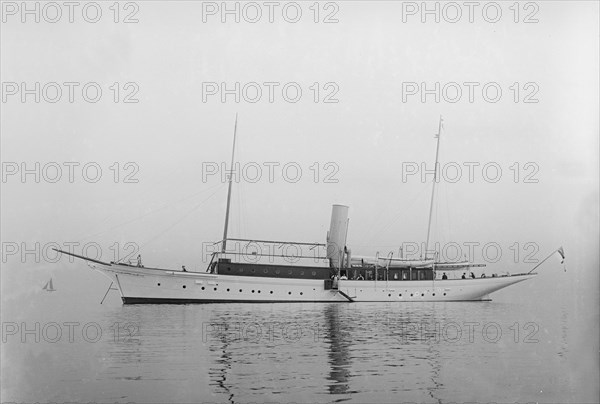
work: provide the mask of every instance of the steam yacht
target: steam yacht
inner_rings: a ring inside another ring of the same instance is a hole
[[[183,269],[146,267],[140,263],[106,262],[60,250],[56,251],[85,260],[89,266],[105,275],[116,285],[124,304],[164,303],[169,304],[243,302],[368,302],[478,301],[489,300],[492,292],[536,276],[533,272],[511,275],[446,279],[445,272],[472,273],[470,269],[484,265],[467,262],[440,262],[433,257],[428,257],[427,246],[424,259],[414,260],[394,258],[392,253],[384,257],[354,257],[347,243],[349,206],[335,204],[332,208],[330,224],[325,243],[315,243],[227,238],[233,176],[230,175],[223,238],[216,245],[221,248],[214,252],[205,272],[196,272]],[[436,181],[434,177],[426,245],[430,242],[431,221]],[[283,246],[294,246],[295,253],[277,255],[272,252]],[[436,162],[437,167],[442,121],[441,117],[437,137]],[[233,168],[237,128],[236,116],[231,163]],[[227,249],[228,243],[234,243],[242,248]],[[265,255],[263,246],[270,246]],[[266,257],[268,262],[260,262]]]

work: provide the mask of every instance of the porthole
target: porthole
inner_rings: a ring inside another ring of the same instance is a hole
[[[202,288],[201,286],[201,290],[205,290],[205,289],[204,285]]]
[[[184,290],[186,287],[186,285],[183,285]]]
[[[316,271],[312,271],[312,275],[315,276],[316,276]]]
[[[158,282],[157,286],[161,286],[160,282],[159,284]]]
[[[270,294],[273,294],[273,291],[270,291]]]
[[[402,297],[402,294],[400,292],[399,297]]]
[[[217,287],[216,288],[215,286],[214,291],[217,291]]]
[[[435,293],[433,293],[432,296],[435,296]]]
[[[391,294],[388,294],[388,297],[391,297]]]
[[[300,292],[300,295],[303,295],[303,292]]]
[[[242,292],[242,289],[239,289],[239,292]]]
[[[231,291],[229,290],[231,289],[227,288],[227,292]]]
[[[410,296],[413,297],[413,296],[412,292]]]
[[[423,297],[424,295],[422,292],[421,296]]]
[[[446,293],[442,294],[445,296],[446,296]]]
[[[255,290],[250,291],[253,293],[255,293]]]
[[[290,295],[293,293],[291,291],[287,293]]]
[[[259,295],[261,292],[259,289],[258,291]]]

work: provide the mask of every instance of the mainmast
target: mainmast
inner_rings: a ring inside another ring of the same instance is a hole
[[[435,136],[437,138],[436,157],[435,156],[434,174],[430,206],[428,225],[427,236],[425,248],[425,259],[427,259],[428,248],[430,240],[431,228],[433,208],[438,171],[438,164],[440,141],[440,137],[443,126],[443,120],[441,114],[440,116],[438,132]]]
[[[224,253],[226,252],[226,248],[227,236],[229,217],[230,205],[231,199],[232,183],[234,167],[234,159],[236,138],[237,128],[237,112],[236,115],[234,128],[233,145],[232,149],[231,166],[231,170],[229,175],[229,179],[226,210],[224,229],[222,245],[222,249],[221,252]]]

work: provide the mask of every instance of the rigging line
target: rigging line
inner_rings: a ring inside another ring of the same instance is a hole
[[[248,233],[247,219],[246,198],[247,200],[246,193],[246,185],[244,184],[240,187],[241,191],[239,195],[240,201],[240,232],[244,238]]]
[[[442,243],[446,243],[451,241],[450,237],[449,226],[448,194],[446,183],[442,181],[438,187],[438,197],[435,203],[435,221],[432,227],[432,241],[440,243],[440,248],[443,249]],[[445,214],[443,213],[445,207]]]
[[[239,197],[239,212],[240,234],[243,238],[248,234],[246,202],[247,198],[246,191],[247,193],[247,183],[243,178],[240,183],[239,190],[240,188]],[[239,153],[238,151],[239,160],[242,161],[245,157],[245,153],[243,152],[247,149],[244,146],[245,139],[243,137],[238,144]],[[259,171],[259,181],[260,181],[262,173]]]
[[[155,192],[155,188],[151,188],[147,189],[141,193],[136,195],[138,200],[146,200],[147,198],[150,194]],[[172,178],[177,170],[180,170],[180,168],[176,166],[175,168],[171,170],[166,174],[166,178]],[[100,220],[101,223],[105,223],[109,218],[111,218],[117,214],[119,212],[114,212],[109,214]],[[176,184],[176,182],[172,181],[168,181],[168,184]],[[168,192],[168,187],[167,189],[163,189],[163,191],[167,190]],[[88,237],[90,236],[86,236],[84,239]],[[159,180],[162,178],[158,178]]]
[[[444,198],[446,210],[446,241],[449,242],[453,241],[453,235],[452,218],[450,215],[450,202],[451,198],[449,196],[449,188],[450,187],[447,186],[443,187],[444,193]],[[463,257],[459,257],[460,260]]]
[[[246,224],[245,211],[244,207],[245,205],[245,191],[244,186],[240,186],[241,191],[239,196],[240,200],[240,233],[242,237],[246,237],[247,233],[247,228]]]
[[[245,190],[244,197],[242,201],[242,210],[243,218],[244,230],[248,235],[249,233],[249,226],[248,222],[249,218],[248,211],[248,197],[246,194],[247,190]],[[249,188],[253,188],[251,187],[246,187]],[[252,193],[249,194],[252,195]]]
[[[437,240],[439,244],[441,236],[440,225],[440,209],[439,207],[441,198],[438,196],[439,197],[435,199],[434,211],[435,209],[434,221],[433,232],[432,236],[434,241]],[[434,244],[434,251],[433,255],[435,261],[436,258],[435,256],[436,254],[435,241]],[[440,192],[438,188],[438,195],[440,194]],[[427,254],[427,251],[424,253]],[[438,187],[439,188],[439,184]]]
[[[86,240],[86,239],[100,235],[115,229],[131,223],[141,219],[145,217],[160,211],[168,207],[204,193],[209,191],[225,184],[219,183],[210,187],[199,192],[194,193],[187,196],[174,202],[166,203],[158,208],[145,213],[139,216],[121,223],[99,232],[79,238],[80,241]]]
[[[231,200],[234,169],[235,159],[236,143],[237,133],[238,119],[238,115],[236,112],[235,119],[233,137],[233,141],[231,159],[231,169],[230,174],[228,178],[228,187],[225,218],[221,249],[222,254],[226,252],[227,235],[228,231]]]
[[[139,247],[140,249],[163,235],[173,228],[181,222],[191,214],[220,191],[220,189],[218,189],[197,205],[187,212],[178,220],[170,226],[154,237],[146,241]]]
[[[432,239],[434,246],[434,258],[436,253],[435,244],[436,240],[439,245],[440,250],[436,252],[439,254],[438,260],[441,260],[441,255],[443,247],[441,244],[447,236],[447,228],[444,227],[444,221],[445,219],[442,211],[445,199],[447,202],[446,188],[444,182],[440,179],[437,189],[438,196],[435,201],[435,205],[434,208],[435,212],[434,219],[432,227]]]
[[[423,186],[417,193],[408,206],[398,210],[391,220],[389,220],[385,223],[383,225],[379,231],[375,231],[375,226],[372,226],[371,236],[367,239],[367,243],[370,244],[374,241],[375,237],[388,230],[391,226],[395,225],[400,218],[408,214],[413,206],[422,196],[428,189],[426,186]]]
[[[237,227],[238,234],[241,238],[242,237],[241,212],[241,203],[243,188],[243,180],[244,179],[240,178],[240,182],[238,188],[237,199],[236,197],[238,215],[236,223]],[[239,152],[238,155],[239,157]]]
[[[199,192],[194,193],[186,196],[176,201],[166,203],[159,207],[134,218],[121,223],[99,232],[80,238],[82,240],[99,235],[131,223],[150,215],[160,211],[166,208],[175,204],[199,195],[222,185],[221,183],[212,186]]]
[[[378,226],[372,225],[370,231],[370,235],[367,239],[365,243],[370,244],[374,241],[375,237],[388,230],[388,228],[397,222],[397,221],[402,215],[406,211],[403,209],[398,209],[395,213],[391,219],[386,221],[385,223],[377,224]],[[417,199],[418,199],[419,195],[418,194],[408,206],[412,206]],[[375,230],[379,227],[379,231]]]
[[[241,210],[240,216],[241,226],[241,230],[245,237],[249,237],[248,219],[246,206],[247,202],[248,194],[248,187],[246,183],[243,187],[243,192],[240,196]]]
[[[244,192],[243,185],[245,180],[243,176],[243,167],[241,163],[243,161],[244,157],[243,151],[244,149],[241,144],[241,140],[236,143],[236,151],[238,158],[238,162],[240,162],[240,180],[237,189],[238,189],[237,198],[237,213],[238,211],[237,224],[238,234],[242,237],[242,220],[241,207],[241,203],[243,196],[243,190]]]

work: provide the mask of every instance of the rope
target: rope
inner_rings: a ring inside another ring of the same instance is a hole
[[[410,212],[413,205],[420,199],[427,189],[424,185],[417,193],[414,197],[410,202],[408,206],[405,206],[398,210],[391,220],[388,220],[378,232],[376,232],[376,227],[372,226],[371,236],[367,239],[367,243],[362,246],[370,245],[374,241],[375,237],[388,230],[391,226],[396,224],[398,220],[404,215],[406,215]]]
[[[139,248],[141,249],[148,244],[154,241],[169,231],[181,222],[191,214],[220,191],[220,189],[218,189],[197,205],[184,214],[181,218],[171,225],[154,237],[144,242]],[[218,185],[224,185],[223,183]]]
[[[160,211],[175,204],[179,203],[183,201],[199,195],[217,187],[224,185],[220,183],[199,192],[194,193],[174,202],[167,203],[157,208],[132,219],[120,223],[105,230],[79,238],[80,242],[89,238],[98,236],[118,228],[134,222],[139,220],[145,217]]]
[[[155,192],[154,188],[150,188],[137,195],[139,200],[146,200],[150,194]],[[181,168],[177,167],[167,172],[163,177],[168,178],[172,178],[175,174]],[[101,219],[99,223],[105,223],[109,219],[115,216],[119,211],[110,213]],[[83,237],[82,235],[79,239],[84,240],[93,236],[104,233],[100,232],[96,234]],[[176,182],[168,181],[167,184],[174,186],[176,186]],[[213,187],[207,189],[193,195],[193,196],[209,190]],[[169,188],[165,188],[166,193],[171,193]],[[117,225],[109,230],[119,227]],[[147,214],[140,216],[142,217]]]

